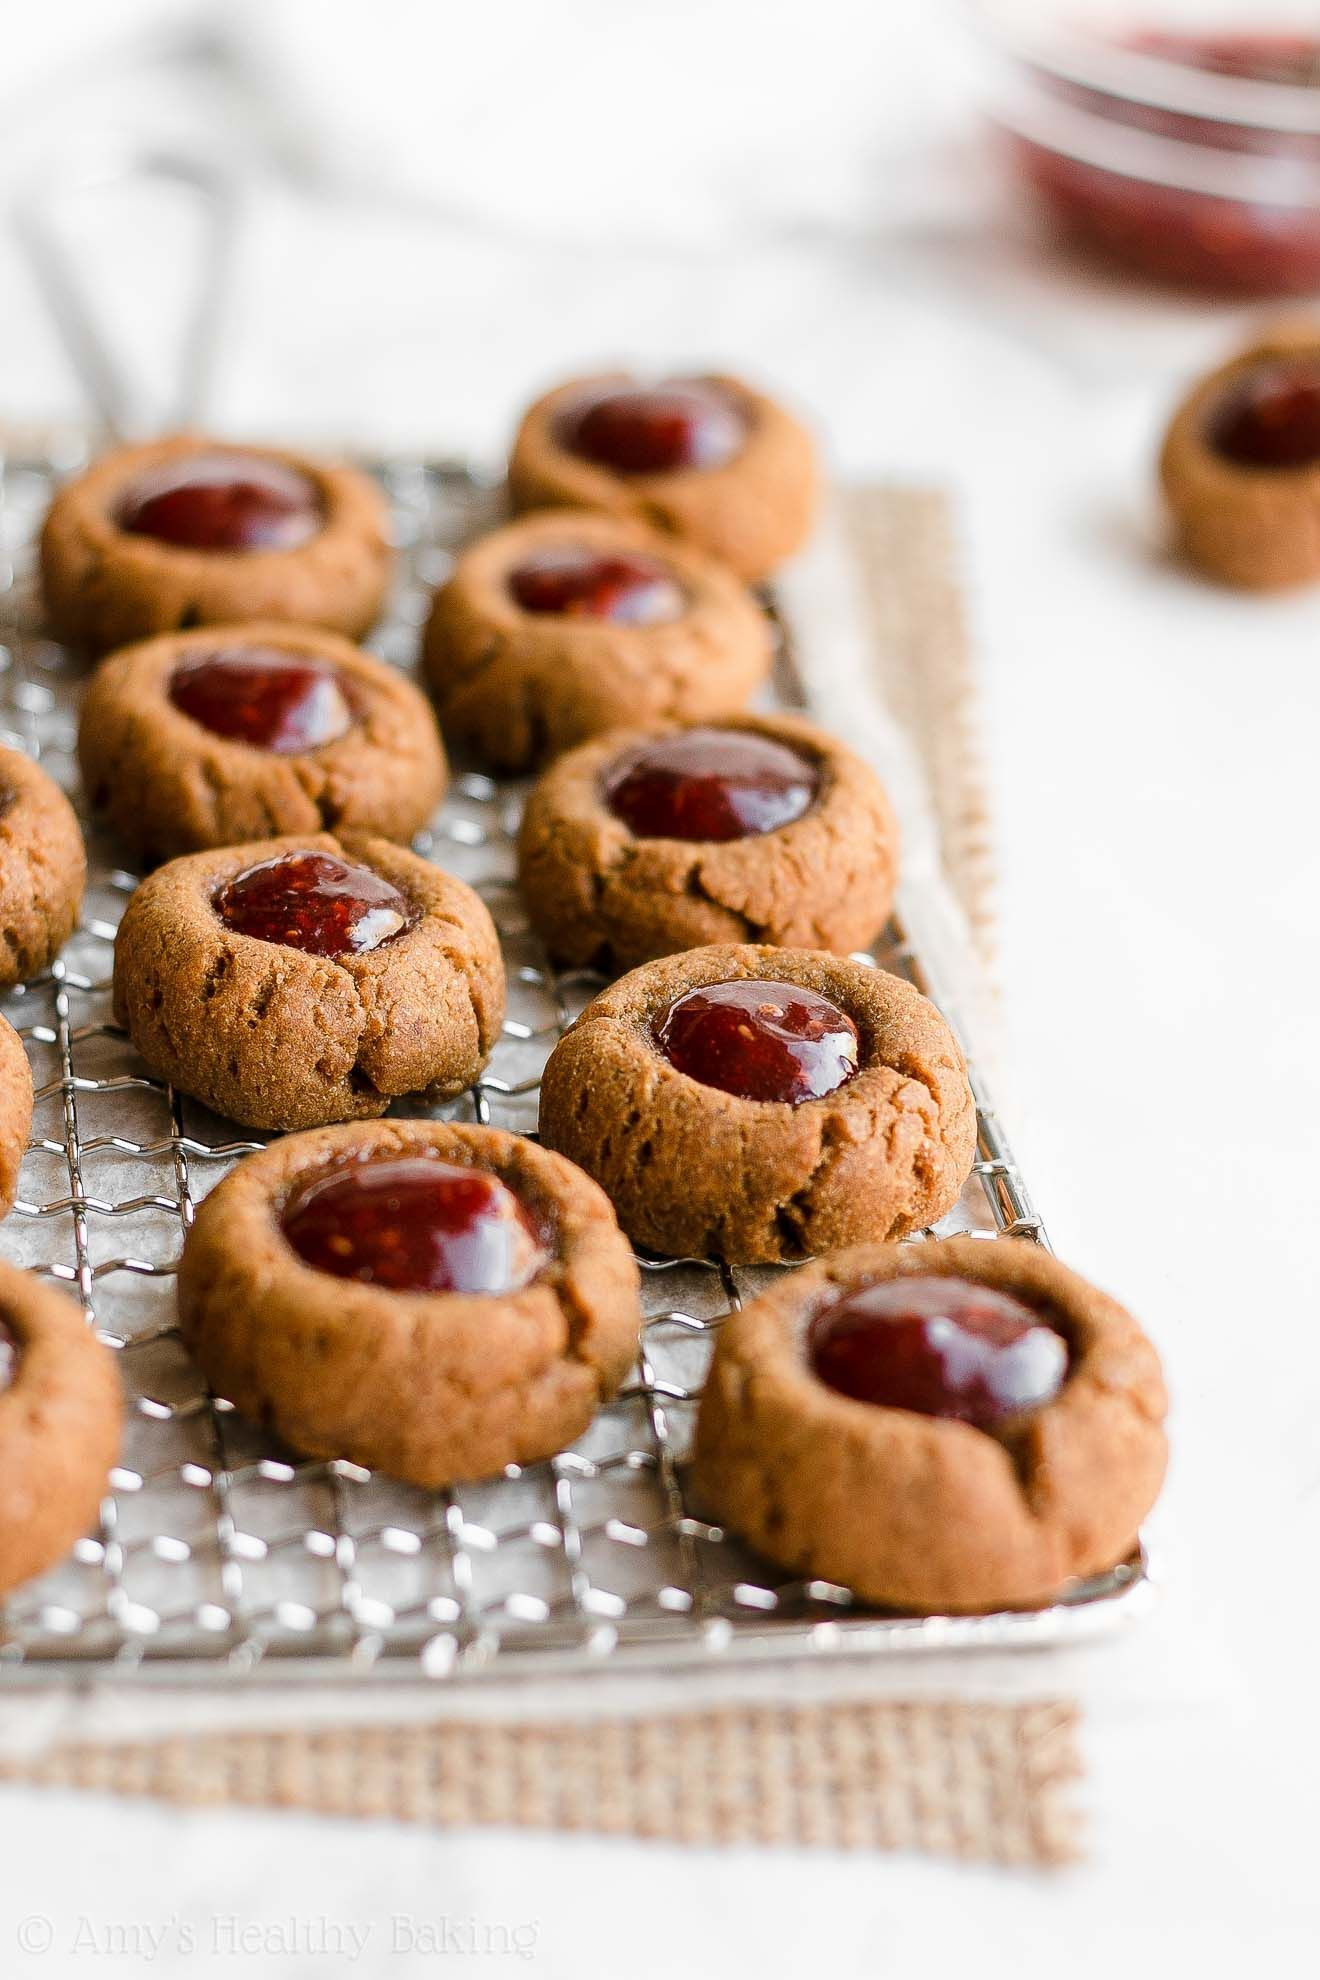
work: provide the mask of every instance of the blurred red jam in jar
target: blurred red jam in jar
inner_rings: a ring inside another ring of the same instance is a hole
[[[1241,0],[1228,12],[1206,0],[1205,25],[1181,11],[1178,24],[1161,25],[1154,0],[1105,34],[1078,12],[1076,25],[1032,26],[1023,6],[988,4],[982,13],[1004,61],[991,117],[1005,134],[1018,172],[1051,226],[1068,241],[1149,280],[1217,295],[1269,297],[1320,292],[1320,11],[1295,28],[1270,0]]]

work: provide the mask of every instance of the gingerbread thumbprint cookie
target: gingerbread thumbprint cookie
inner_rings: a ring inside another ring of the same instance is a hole
[[[34,1104],[31,1068],[21,1040],[11,1025],[0,1017],[0,1217],[8,1214],[17,1196],[20,1167],[30,1135]]]
[[[268,621],[173,634],[123,650],[101,663],[88,687],[79,728],[79,753],[86,790],[123,843],[148,862],[269,835],[327,829],[369,832],[406,843],[429,820],[443,793],[447,776],[443,750],[427,700],[398,671],[333,634]]]
[[[1203,380],[1180,406],[1168,431],[1159,465],[1165,493],[1181,543],[1190,559],[1213,577],[1249,589],[1280,587],[1320,579],[1320,326],[1284,330],[1260,342]]]
[[[513,772],[533,768],[606,729],[658,721],[707,719],[738,711],[768,676],[772,655],[771,629],[763,611],[735,577],[700,553],[615,518],[560,512],[531,517],[499,529],[465,549],[435,598],[424,640],[425,671],[447,737],[496,769]]]
[[[614,733],[573,751],[548,770],[528,799],[519,839],[519,880],[529,916],[557,962],[623,970],[663,954],[719,942],[757,942],[846,953],[867,946],[887,920],[896,879],[899,830],[883,787],[865,762],[817,727],[796,718],[744,716],[716,725]]]
[[[646,381],[621,373],[569,382],[547,393],[529,408],[517,433],[509,466],[510,492],[518,509],[567,505],[639,520],[700,547],[751,583],[765,578],[807,540],[816,514],[819,477],[814,444],[804,426],[775,401],[733,377],[703,376]]]
[[[355,470],[269,449],[237,446],[187,434],[108,452],[57,494],[46,519],[39,548],[47,617],[57,638],[100,652],[166,632],[259,619],[315,625],[360,638],[378,616],[391,568],[385,503],[374,483]]]
[[[74,929],[82,901],[86,877],[86,858],[82,835],[71,805],[49,775],[19,751],[0,748],[0,991],[29,980],[48,967]]]
[[[0,1262],[0,1595],[56,1563],[96,1524],[98,1509],[118,1449],[122,1408],[120,1385],[112,1352],[94,1337],[75,1304],[39,1279]]]
[[[551,1457],[583,1432],[622,1381],[636,1355],[640,1321],[637,1268],[603,1193],[568,1163],[514,1134],[481,1127],[394,1121],[292,1136],[240,1164],[204,1201],[185,1246],[178,1285],[182,1332],[213,1388],[303,1454],[340,1456],[430,1489]]]
[[[477,1078],[498,1036],[504,1009],[504,976],[496,931],[484,905],[468,885],[384,839],[311,835],[267,840],[181,858],[159,868],[134,892],[120,926],[115,948],[114,1011],[150,1071],[225,1116],[253,1127],[285,1130],[380,1115],[394,1097],[425,1088],[455,1093]]]
[[[662,1253],[716,1257],[746,1263],[794,1260],[858,1241],[900,1237],[949,1211],[971,1170],[976,1132],[974,1104],[958,1044],[934,1006],[898,977],[845,957],[764,946],[711,946],[653,961],[623,977],[592,1002],[555,1048],[542,1075],[541,1140],[576,1162],[603,1186],[633,1242]]]
[[[926,1613],[1038,1606],[1125,1559],[1160,1490],[1166,1464],[1165,1391],[1155,1350],[1125,1310],[1037,1246],[1011,1240],[952,1239],[915,1245],[855,1247],[789,1276],[725,1321],[701,1401],[692,1482],[699,1506],[788,1572],[843,1584],[867,1602]]]

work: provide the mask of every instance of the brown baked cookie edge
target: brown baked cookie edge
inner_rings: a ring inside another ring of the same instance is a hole
[[[393,1120],[292,1136],[242,1163],[205,1201],[187,1241],[178,1282],[183,1333],[216,1389],[312,1457],[342,1456],[431,1489],[546,1459],[576,1439],[619,1386],[635,1358],[640,1326],[637,1268],[603,1193],[571,1165],[514,1133],[471,1125]],[[551,1214],[560,1250],[552,1271],[519,1292],[504,1296],[398,1293],[331,1277],[304,1264],[283,1239],[278,1218],[294,1187],[353,1158],[426,1153],[490,1168],[540,1211]]]
[[[1125,1557],[1160,1491],[1166,1463],[1165,1394],[1157,1356],[1143,1332],[1121,1307],[1039,1247],[1021,1242],[962,1238],[912,1245],[853,1248],[806,1267],[725,1321],[700,1406],[691,1487],[703,1512],[734,1529],[785,1571],[839,1582],[871,1603],[915,1612],[972,1612],[1039,1606],[1057,1598],[1071,1581],[1106,1571]],[[1001,1438],[957,1421],[880,1408],[835,1393],[813,1375],[802,1344],[809,1318],[837,1293],[882,1279],[933,1272],[968,1278],[1015,1296],[1053,1320],[1071,1344],[1072,1370],[1058,1397]]]

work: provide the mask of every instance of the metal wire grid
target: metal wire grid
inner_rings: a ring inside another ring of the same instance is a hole
[[[174,1327],[172,1275],[197,1202],[234,1161],[261,1145],[147,1075],[108,1015],[113,934],[134,878],[90,832],[90,887],[81,927],[49,974],[12,994],[4,1007],[32,1055],[38,1110],[5,1252],[70,1289],[121,1360],[127,1400],[126,1438],[97,1533],[0,1611],[0,1663],[14,1674],[93,1666],[138,1676],[448,1674],[586,1665],[612,1653],[632,1660],[1036,1643],[1097,1631],[1132,1609],[1146,1586],[1141,1556],[1045,1612],[982,1618],[896,1618],[861,1611],[845,1589],[781,1578],[687,1509],[681,1465],[715,1329],[768,1275],[699,1261],[642,1259],[646,1327],[635,1376],[572,1450],[496,1481],[429,1496],[342,1462],[303,1463],[206,1391]],[[550,970],[529,934],[513,885],[518,796],[479,775],[464,775],[419,847],[478,887],[501,929],[511,991],[504,1035],[483,1078],[461,1100],[434,1107],[414,1098],[395,1110],[534,1130],[539,1073],[547,1052],[599,982]],[[0,461],[0,730],[77,793],[73,752],[80,667],[38,630],[31,543],[56,477],[72,458]],[[392,461],[377,468],[392,501],[403,572],[377,649],[401,666],[411,665],[429,588],[445,573],[453,548],[490,514],[490,489],[463,468]],[[994,1113],[979,1088],[981,1150],[963,1200],[938,1232],[1044,1235]],[[900,928],[891,927],[875,959],[939,994]],[[796,700],[790,653],[781,651],[781,694]]]

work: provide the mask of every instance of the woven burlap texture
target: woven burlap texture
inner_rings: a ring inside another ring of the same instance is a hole
[[[0,1780],[157,1798],[175,1804],[281,1807],[339,1816],[386,1818],[449,1828],[486,1825],[596,1833],[701,1845],[786,1845],[918,1851],[970,1861],[1041,1867],[1068,1862],[1076,1853],[1076,1827],[1062,1791],[1078,1771],[1074,1709],[1057,1701],[1018,1705],[891,1701],[715,1709],[701,1713],[549,1723],[466,1722],[276,1733],[231,1732],[118,1744],[69,1742],[33,1760],[0,1763]]]

